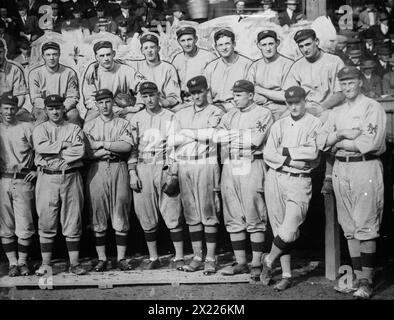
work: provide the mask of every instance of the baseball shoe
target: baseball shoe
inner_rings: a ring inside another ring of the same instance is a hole
[[[321,190],[321,194],[332,194],[334,193],[332,181],[332,178],[328,178],[327,176],[324,180],[323,185]]]
[[[22,276],[26,276],[30,275],[30,271],[27,265],[26,264],[22,264],[18,266],[20,273]]]
[[[248,264],[240,264],[236,262],[233,265],[225,268],[221,271],[221,274],[227,276],[228,274],[228,276],[240,274],[244,274],[249,273],[249,269],[247,265]]]
[[[353,279],[352,286],[350,287],[345,287],[335,286],[334,289],[335,290],[338,292],[346,294],[349,294],[354,292],[358,290],[359,286],[359,280],[357,279]]]
[[[255,281],[259,281],[260,279],[260,275],[262,271],[262,269],[261,265],[255,266],[252,265],[251,268],[250,273],[251,279]]]
[[[279,282],[274,285],[274,289],[277,291],[283,291],[291,287],[292,283],[292,279],[288,277],[286,278],[282,278]]]
[[[98,262],[93,269],[94,269],[95,272],[103,272],[107,270],[108,261],[107,260],[103,261],[105,260],[98,260]]]
[[[82,265],[78,263],[79,264],[74,265],[70,265],[69,270],[70,273],[72,273],[76,275],[83,275],[87,273],[87,271]]]
[[[16,265],[10,265],[9,268],[8,276],[11,277],[15,277],[20,276],[20,272],[18,266]]]
[[[198,260],[194,258],[193,258],[190,264],[186,265],[183,266],[183,271],[190,272],[194,272],[202,269],[203,267],[203,262],[202,260]]]
[[[150,270],[159,269],[162,265],[159,259],[154,259],[156,260],[149,260],[149,261],[144,269],[146,270]]]
[[[183,267],[185,264],[184,260],[182,259],[177,260],[173,259],[172,261],[171,259],[170,268],[173,269],[180,271],[183,271]]]
[[[270,284],[272,277],[272,267],[269,267],[266,262],[266,257],[269,255],[266,253],[265,252],[262,256],[262,271],[260,277],[260,281],[261,281],[263,285],[267,286]]]
[[[133,268],[127,261],[126,259],[122,259],[117,262],[117,266],[121,271],[125,271],[132,270]]]
[[[359,288],[354,292],[353,296],[358,299],[363,299],[363,300],[372,298],[371,297],[373,292],[372,286],[368,281],[367,279],[361,279],[360,282]]]
[[[45,276],[43,275],[47,274],[49,268],[50,270],[52,267],[51,265],[43,264],[41,264],[39,268],[35,271],[35,275],[38,276]]]
[[[203,273],[205,275],[210,275],[216,273],[216,261],[210,260],[205,260],[204,264],[204,268]]]

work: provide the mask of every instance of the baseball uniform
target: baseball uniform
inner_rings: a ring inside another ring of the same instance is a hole
[[[156,84],[162,97],[165,101],[165,105],[162,107],[170,108],[182,102],[181,97],[180,88],[178,80],[178,75],[176,70],[174,66],[170,63],[166,61],[160,60],[157,64],[153,65],[148,63],[145,59],[141,60],[126,60],[125,62],[142,74],[147,81],[150,81]]]
[[[208,63],[216,59],[217,57],[215,54],[209,51],[202,48],[197,47],[197,50],[194,56],[190,56],[185,54],[184,52],[180,52],[175,55],[172,62],[179,76],[180,86],[182,91],[187,91],[187,87],[186,85],[187,81],[196,76],[203,74],[204,69]]]
[[[34,165],[34,154],[32,137],[33,127],[31,123],[17,121],[13,124],[7,125],[0,123],[0,196],[1,200],[0,205],[0,237],[4,237],[9,238],[15,235],[19,238],[24,239],[30,238],[35,232],[32,215],[32,210],[34,206],[34,184],[23,180],[29,171],[31,171]]]
[[[36,154],[35,163],[39,171],[37,180],[36,191],[36,204],[39,220],[39,235],[45,238],[52,238],[56,236],[59,217],[62,227],[62,231],[63,235],[69,238],[78,238],[81,234],[81,216],[84,200],[82,178],[78,170],[83,166],[82,159],[85,153],[85,146],[83,132],[77,125],[65,121],[58,126],[48,121],[35,127],[33,134],[33,141]],[[62,142],[70,142],[72,146],[62,150]]]
[[[269,132],[269,129],[273,122],[271,112],[267,109],[254,103],[241,111],[237,108],[233,108],[223,116],[219,125],[219,129],[232,130],[238,130],[251,137],[256,141],[256,146],[248,150],[242,150],[232,149],[230,143],[228,149],[222,148],[221,153],[223,164],[221,183],[221,190],[223,205],[224,221],[228,232],[235,233],[243,231],[251,232],[260,232],[266,230],[267,215],[265,203],[261,192],[263,188],[264,174],[264,163],[262,159],[263,146]]]
[[[218,214],[219,212],[217,195],[215,189],[219,187],[220,171],[217,158],[218,151],[216,145],[209,141],[205,142],[194,141],[179,146],[176,150],[176,159],[178,163],[180,188],[185,220],[188,225],[196,225],[201,223],[204,225],[214,225],[219,224]],[[219,108],[213,105],[207,105],[204,109],[197,108],[193,105],[181,110],[175,114],[173,126],[173,135],[184,129],[190,129],[195,130],[215,127],[218,125],[223,113]]]
[[[6,93],[10,94],[14,96],[22,96],[27,94],[28,90],[25,78],[23,69],[16,64],[11,61],[6,60],[0,68],[0,95]]]
[[[164,167],[167,162],[167,140],[174,113],[166,109],[162,109],[159,113],[155,114],[145,109],[134,115],[130,121],[131,130],[134,142],[134,146],[128,162],[130,168],[136,168],[139,177],[142,185],[140,192],[133,191],[134,203],[134,208],[143,230],[146,232],[153,232],[157,230],[159,219],[159,213],[163,218],[169,230],[181,227],[181,217],[182,209],[180,195],[172,196],[165,194],[162,190],[165,172]]]
[[[129,214],[131,206],[131,194],[129,184],[129,179],[127,165],[128,154],[122,154],[113,158],[93,158],[90,144],[87,144],[87,155],[92,160],[89,166],[89,170],[87,175],[86,188],[90,214],[93,232],[103,232],[107,230],[107,225],[108,219],[111,219],[113,230],[120,232],[127,232],[129,229]],[[127,142],[131,145],[133,142],[129,127],[129,121],[115,116],[109,121],[104,121],[102,117],[98,117],[84,124],[83,130],[89,142],[98,141],[112,142],[121,141]]]
[[[339,148],[335,153],[335,160],[333,171],[333,185],[337,203],[338,219],[347,239],[369,240],[379,237],[379,226],[382,218],[384,197],[383,192],[383,168],[378,156],[385,152],[386,122],[386,113],[380,104],[374,100],[360,94],[351,106],[346,102],[336,108],[331,112],[327,121],[318,136],[319,147],[324,151],[332,147],[325,144],[329,136],[343,129],[360,129],[362,134],[353,141],[359,152],[351,152]]]
[[[230,64],[226,63],[222,58],[218,58],[212,61],[205,67],[203,76],[205,76],[212,95],[213,103],[227,102],[233,99],[232,91],[232,87],[234,83],[240,79],[246,79],[248,70],[252,62],[253,61],[248,58],[240,54],[236,54],[235,60]]]
[[[248,71],[247,79],[252,82],[257,86],[259,86],[269,90],[281,91],[284,87],[284,83],[293,62],[292,60],[281,55],[279,53],[271,62],[264,58],[262,58],[253,62]],[[281,117],[287,110],[285,102],[273,101],[255,92],[255,102],[260,105],[262,105],[271,111],[275,120]]]
[[[312,183],[310,174],[312,169],[318,166],[319,162],[319,150],[316,143],[317,132],[321,126],[321,120],[306,112],[303,117],[296,121],[289,115],[276,121],[272,127],[266,144],[264,150],[264,160],[269,168],[266,176],[264,188],[265,192],[265,197],[270,223],[273,231],[274,237],[278,236],[286,243],[294,242],[299,237],[299,227],[305,220],[309,204],[312,194]],[[287,148],[291,160],[304,162],[305,166],[301,169],[293,167],[291,163],[285,163],[287,156],[277,150],[280,148]]]

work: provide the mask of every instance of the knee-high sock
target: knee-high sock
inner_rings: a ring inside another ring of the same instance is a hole
[[[127,247],[127,237],[128,233],[126,232],[120,232],[116,231],[115,233],[117,249],[117,260],[119,261],[123,259],[125,259]]]
[[[292,276],[291,271],[291,255],[289,254],[282,254],[280,258],[280,260],[282,271],[282,277],[285,278],[289,278]]]
[[[170,235],[174,246],[175,252],[175,260],[180,260],[184,259],[183,244],[183,231],[182,227],[178,227],[180,228],[171,229],[170,231]]]
[[[68,251],[70,261],[70,265],[72,265],[73,266],[78,264],[79,262],[79,244],[80,238],[68,238],[67,236],[66,241],[66,243]]]
[[[368,279],[369,283],[373,283],[373,273],[375,265],[376,245],[376,241],[374,240],[368,240],[364,241],[361,241],[361,261],[363,278]]]
[[[32,241],[32,237],[25,239],[18,239],[18,265],[21,265],[26,264],[30,246]]]
[[[95,245],[99,260],[105,261],[107,260],[105,247],[106,239],[106,231],[98,233],[99,232],[95,232],[94,237],[95,235]]]
[[[265,236],[264,232],[252,232],[254,233],[250,233],[250,237],[252,252],[252,266],[257,266],[261,264],[261,259],[265,237]]]
[[[46,265],[50,265],[51,264],[52,252],[54,240],[54,238],[50,238],[40,237],[40,244],[42,259],[42,264]]]
[[[195,225],[189,225],[189,229],[190,237],[192,244],[193,252],[194,256],[198,259],[202,259],[202,243],[204,234],[203,231],[204,228],[202,224],[199,224]]]
[[[150,232],[146,232],[145,230],[145,237],[147,244],[150,257],[150,258],[152,261],[158,259],[157,244],[157,233],[156,231]]]
[[[204,226],[205,236],[207,251],[206,259],[211,261],[215,261],[216,244],[217,240],[217,227],[216,225],[214,226]]]
[[[283,251],[285,251],[287,246],[290,244],[284,242],[279,236],[276,236],[274,239],[272,244],[270,253],[266,256],[266,262],[269,267],[271,267],[274,262],[278,257],[282,255]]]
[[[350,257],[352,262],[352,266],[357,279],[361,279],[362,277],[361,253],[361,245],[359,240],[357,239],[348,239],[347,241]]]
[[[17,245],[16,238],[14,237],[7,238],[3,237],[2,236],[1,240],[3,248],[9,262],[9,265],[17,265],[18,261],[17,260],[17,255],[16,253],[17,249]]]
[[[247,263],[246,256],[246,250],[245,252],[246,246],[246,231],[240,231],[242,232],[234,233],[230,233],[230,237],[235,257],[238,264],[245,264]]]

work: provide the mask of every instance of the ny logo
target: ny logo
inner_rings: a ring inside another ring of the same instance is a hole
[[[373,126],[372,123],[369,123],[368,128],[367,126],[368,133],[372,134],[376,134],[377,133],[378,125]]]
[[[265,123],[264,126],[260,120],[258,120],[256,124],[257,126],[257,128],[260,133],[264,133],[266,129],[267,125]]]

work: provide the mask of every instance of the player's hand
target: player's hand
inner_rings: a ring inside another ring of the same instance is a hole
[[[26,183],[34,181],[37,177],[37,173],[36,171],[32,171],[28,173],[24,179],[25,184]]]
[[[340,140],[344,139],[353,140],[357,138],[361,133],[361,130],[357,129],[341,129],[343,130],[339,130],[337,134],[338,138],[340,138]]]
[[[309,167],[306,162],[302,161],[291,160],[290,165],[292,167],[300,170],[304,170],[309,168]]]
[[[103,148],[103,141],[91,141],[90,144],[91,149],[97,150]]]
[[[142,189],[142,185],[141,181],[138,176],[137,172],[135,170],[131,170],[129,171],[130,179],[130,188],[133,190],[138,192],[139,191]]]

